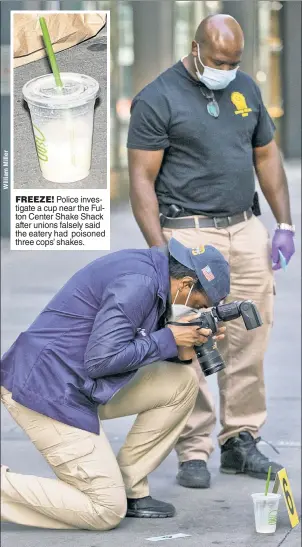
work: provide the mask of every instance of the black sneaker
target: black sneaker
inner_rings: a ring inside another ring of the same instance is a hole
[[[167,503],[153,499],[150,495],[145,497],[136,499],[127,499],[127,510],[126,517],[149,518],[162,518],[173,517],[175,514],[175,507],[171,504]]]
[[[207,463],[202,460],[190,460],[179,464],[179,471],[176,478],[178,483],[182,486],[189,488],[210,488],[210,483],[211,475],[207,468]]]
[[[246,432],[242,432],[236,437],[230,438],[221,448],[221,463],[220,472],[228,474],[234,474],[243,473],[255,478],[266,479],[269,467],[272,466],[271,475],[271,480],[275,479],[277,472],[283,468],[282,466],[270,460],[257,449],[257,444],[261,439],[261,437],[254,439],[250,433]]]

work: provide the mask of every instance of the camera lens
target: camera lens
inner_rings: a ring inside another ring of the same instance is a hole
[[[203,372],[206,377],[212,374],[216,373],[225,368],[224,362],[212,338],[210,338],[206,343],[200,346],[197,346],[194,348],[200,365]]]

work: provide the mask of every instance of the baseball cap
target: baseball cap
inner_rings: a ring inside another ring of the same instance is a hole
[[[220,252],[214,247],[210,245],[206,245],[193,248],[186,247],[174,238],[171,238],[168,244],[168,248],[171,255],[179,262],[190,269],[195,272],[204,290],[211,301],[212,305],[216,305],[228,295],[230,291],[230,268],[228,263]]]

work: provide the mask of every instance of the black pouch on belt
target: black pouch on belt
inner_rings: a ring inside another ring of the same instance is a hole
[[[261,211],[260,206],[258,192],[256,192],[254,193],[253,204],[251,208],[254,215],[255,216],[259,216],[261,215]]]

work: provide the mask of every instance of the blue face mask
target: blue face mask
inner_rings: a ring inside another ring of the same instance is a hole
[[[199,44],[197,44],[198,52],[198,59],[201,64],[204,68],[203,74],[200,73],[197,66],[196,57],[194,60],[196,70],[196,74],[199,80],[211,90],[218,90],[226,88],[236,77],[237,71],[239,67],[231,70],[221,70],[206,66],[202,62],[200,56],[200,51]]]

